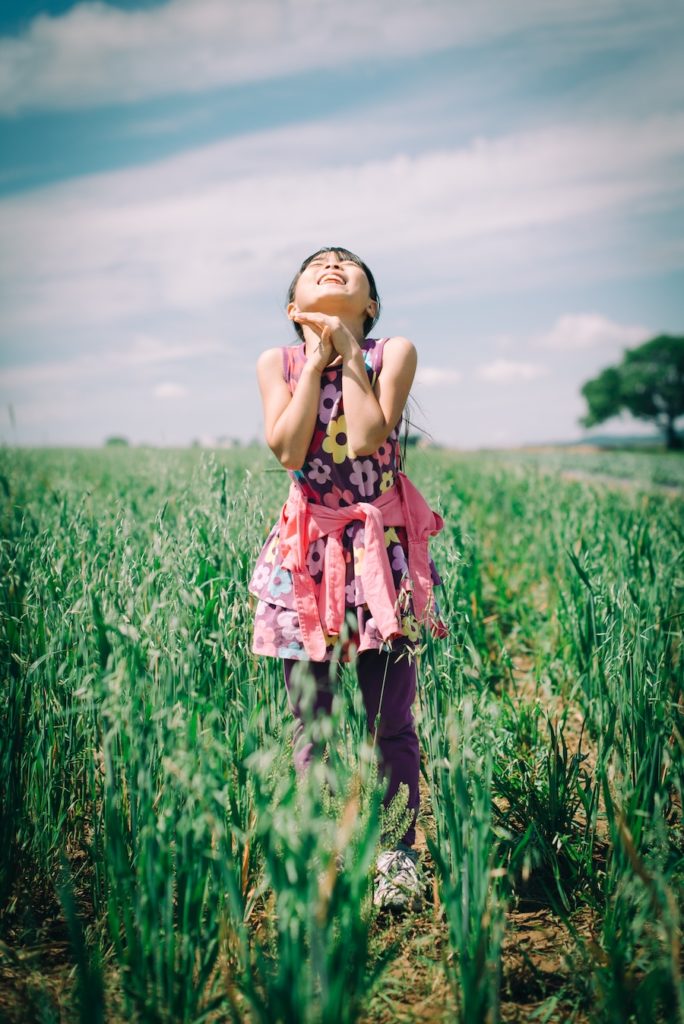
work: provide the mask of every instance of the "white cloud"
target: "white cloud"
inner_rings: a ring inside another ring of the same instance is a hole
[[[225,345],[213,340],[198,340],[190,343],[180,344],[166,344],[158,338],[143,335],[138,337],[130,348],[120,354],[113,354],[113,358],[124,365],[146,365],[166,362],[192,359],[197,356],[225,351]]]
[[[44,361],[37,363],[0,369],[0,384],[6,389],[23,389],[46,385],[81,383],[88,379],[106,378],[118,370],[134,370],[140,367],[162,364],[167,362],[186,361],[201,355],[227,352],[226,346],[212,340],[200,340],[187,344],[165,344],[159,339],[142,335],[126,348],[109,350],[99,353],[89,353],[69,359]]]
[[[648,328],[638,325],[628,325],[617,323],[598,313],[568,314],[560,316],[548,332],[535,339],[533,343],[538,347],[560,351],[573,351],[607,346],[612,348],[627,347],[644,341],[655,333]]]
[[[676,0],[661,0],[658,12],[611,0],[574,0],[573,4],[549,4],[547,0],[520,0],[515,4],[492,0],[467,5],[448,0],[376,0],[371,8],[364,0],[251,0],[173,0],[148,10],[122,10],[100,2],[81,3],[59,17],[37,16],[22,35],[0,39],[0,113],[11,114],[29,110],[81,108],[201,90],[315,69],[332,70],[347,62],[374,59],[380,54],[391,54],[394,58],[460,45],[470,45],[514,32],[559,29],[565,49],[619,43],[651,28],[655,20],[666,29],[676,25]]]
[[[427,366],[418,368],[416,372],[415,383],[423,387],[435,387],[457,383],[462,380],[463,374],[457,370],[445,367],[433,367]]]
[[[162,382],[155,386],[153,390],[154,397],[161,399],[172,399],[187,396],[187,388],[174,382]]]
[[[196,314],[261,293],[275,309],[281,304],[284,285],[301,256],[344,230],[344,243],[387,264],[430,265],[430,275],[413,273],[408,295],[421,299],[421,287],[456,294],[552,273],[554,257],[565,256],[564,275],[575,248],[579,267],[587,265],[587,241],[581,218],[592,218],[591,244],[596,252],[611,241],[611,216],[626,219],[655,199],[663,209],[680,201],[678,160],[684,155],[684,115],[676,114],[640,122],[620,121],[546,129],[494,138],[479,138],[459,148],[340,165],[338,152],[367,152],[375,130],[372,110],[363,121],[314,123],[206,147],[196,153],[7,198],[0,205],[7,243],[0,248],[4,332],[81,324],[110,324],[162,310]],[[681,266],[684,251],[664,244],[656,251],[623,247],[625,259],[649,260],[651,270]],[[336,155],[329,167],[308,159],[322,152]]]
[[[502,359],[497,359],[489,363],[481,365],[476,369],[475,373],[478,378],[488,381],[498,382],[527,381],[536,379],[549,374],[549,369],[543,365]]]

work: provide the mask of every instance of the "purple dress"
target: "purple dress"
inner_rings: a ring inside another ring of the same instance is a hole
[[[342,368],[341,364],[322,372],[319,406],[311,443],[303,467],[289,473],[308,501],[337,509],[360,501],[371,502],[394,484],[395,474],[402,466],[399,439],[401,420],[383,444],[371,455],[352,458],[348,453],[342,390]],[[258,600],[255,613],[252,649],[257,654],[296,660],[309,660],[300,631],[291,573],[281,565],[279,549],[279,526],[275,523],[258,557],[248,588]],[[334,657],[349,661],[354,653],[385,646],[364,599],[361,569],[365,553],[363,521],[354,521],[345,528],[342,541],[346,566],[345,596],[346,626],[342,637],[326,637],[326,661]],[[397,597],[397,606],[402,633],[412,643],[419,641],[421,630],[413,611],[408,574],[406,530],[400,526],[385,528],[384,534]],[[282,348],[284,378],[293,393],[306,360],[304,343]],[[361,345],[370,382],[373,387],[381,370],[385,339],[367,338]],[[307,556],[308,570],[315,584],[320,584],[327,538],[323,537],[310,544]],[[444,625],[436,617],[433,628],[436,635],[445,635]],[[430,561],[433,584],[442,584],[433,563]]]

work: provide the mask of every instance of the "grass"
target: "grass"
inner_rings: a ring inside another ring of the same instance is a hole
[[[1,1011],[10,1020],[267,1021],[532,1020],[600,1022],[683,1019],[680,941],[684,854],[682,819],[682,618],[684,507],[681,495],[656,488],[665,471],[656,455],[639,454],[638,484],[631,488],[563,477],[579,456],[542,464],[530,456],[412,453],[409,471],[448,524],[432,548],[444,580],[438,599],[451,631],[448,643],[426,640],[420,655],[420,695],[415,709],[423,753],[421,845],[430,897],[423,911],[396,923],[378,918],[371,901],[372,866],[386,819],[351,672],[345,670],[340,704],[326,727],[327,760],[300,784],[291,765],[291,726],[278,662],[250,654],[251,610],[246,588],[254,558],[285,494],[286,478],[262,452],[5,450],[1,454],[2,606],[0,637],[6,696],[0,710],[0,945]],[[668,482],[678,479],[682,464],[668,457]]]

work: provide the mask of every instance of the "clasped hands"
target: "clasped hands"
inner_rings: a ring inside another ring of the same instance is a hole
[[[331,365],[336,365],[341,361],[350,358],[359,347],[356,339],[339,317],[317,312],[304,312],[295,307],[289,312],[289,318],[294,321],[313,330],[320,340],[317,349],[306,360],[322,371]]]

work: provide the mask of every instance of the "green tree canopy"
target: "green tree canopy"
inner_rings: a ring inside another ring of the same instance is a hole
[[[682,447],[682,441],[676,430],[675,420],[684,414],[684,336],[660,335],[634,349],[626,350],[621,364],[604,369],[597,377],[585,383],[580,391],[588,403],[588,412],[580,421],[584,426],[589,427],[602,422],[625,409],[637,418],[654,421],[663,432],[667,447],[671,449]]]

